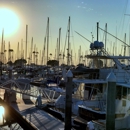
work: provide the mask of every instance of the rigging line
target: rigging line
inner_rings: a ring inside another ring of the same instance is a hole
[[[83,36],[77,32],[75,30],[76,33],[85,39],[89,42],[92,43],[92,42]]]
[[[60,41],[61,44],[61,50],[63,50],[63,46],[62,37],[62,33],[59,35],[61,35],[60,38],[61,43]],[[60,54],[63,54],[61,52],[60,50]]]
[[[49,25],[50,26],[49,29],[49,37],[47,38],[50,38],[50,43],[49,41],[50,44],[50,48],[52,45],[52,37],[51,33],[52,35],[51,30],[51,26]],[[50,54],[49,49],[48,47],[48,52],[50,56]]]
[[[69,20],[68,23],[66,35],[65,44],[63,56],[63,59],[64,61],[65,53],[66,44],[68,37],[69,39],[68,34],[69,24]],[[67,50],[67,55],[68,57],[68,53],[69,53]],[[69,51],[69,46],[67,48]]]
[[[63,51],[63,61],[65,56],[65,49],[66,49],[67,35],[68,34],[68,29],[67,29],[67,32],[66,32],[65,46],[64,46],[64,51]],[[68,28],[68,27],[67,27]]]
[[[98,37],[98,41],[101,39],[101,31],[98,31],[100,38],[100,39]]]
[[[129,22],[130,24],[129,20],[130,22],[130,17],[129,17],[128,21],[126,25],[126,29],[125,29],[126,31],[129,27]],[[130,15],[130,14],[128,15],[127,13],[127,17],[128,16],[130,16]]]
[[[76,53],[74,43],[74,38],[73,38],[72,39],[73,41],[74,53]],[[72,30],[73,30],[72,27],[72,25],[70,21],[71,29]],[[70,31],[72,32],[72,37],[73,37],[73,32],[74,31]]]
[[[104,31],[102,41],[105,40],[105,33]]]
[[[95,35],[96,35],[97,27],[96,25],[93,31],[92,30],[93,36]],[[94,37],[93,37],[93,38],[94,38]]]
[[[100,29],[105,32],[112,36],[123,43],[129,47],[130,47],[129,45],[115,36],[108,32],[99,27],[99,29]]]
[[[86,46],[86,45],[81,37],[80,38],[80,39],[86,48],[89,46]]]
[[[125,14],[128,3],[128,0],[127,0],[125,6],[124,7],[123,14],[121,20],[119,28],[120,27],[121,27],[121,22],[123,22],[123,27],[122,25],[121,32],[123,32],[124,24],[125,19],[124,14]],[[123,35],[121,34],[120,34],[121,36]],[[119,30],[120,30],[120,29],[119,29]]]

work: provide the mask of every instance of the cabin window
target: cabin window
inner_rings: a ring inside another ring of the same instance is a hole
[[[128,100],[130,100],[130,88],[128,88]]]
[[[122,106],[125,107],[126,105],[126,100],[122,100]]]
[[[116,86],[116,98],[120,100],[121,98],[126,99],[127,99],[127,88],[125,87],[120,86]]]
[[[116,86],[116,99],[119,99],[120,100],[122,96],[121,97],[122,93],[122,87],[120,86]]]
[[[126,99],[127,97],[127,89],[128,88],[124,87],[123,88],[122,98]]]

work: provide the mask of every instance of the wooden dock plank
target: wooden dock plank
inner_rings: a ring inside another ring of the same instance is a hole
[[[20,103],[12,103],[11,106],[21,114],[21,117],[22,115],[25,119],[26,120],[28,121],[36,127],[37,129],[42,130],[59,130],[64,129],[64,123],[57,119],[52,116],[46,112],[34,106],[36,105],[32,104],[24,104],[24,102],[20,101],[18,102]]]
[[[44,110],[39,110],[38,108],[34,107],[35,108],[27,109],[25,110],[20,112],[22,116],[23,115],[28,121],[29,119],[29,122],[33,123],[38,129],[45,130],[57,130],[63,128],[64,128],[64,124],[60,121],[57,119],[53,117],[49,114],[43,111]]]

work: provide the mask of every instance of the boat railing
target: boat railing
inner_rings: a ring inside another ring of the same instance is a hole
[[[43,94],[45,98],[49,100],[49,102],[54,102],[55,98],[55,97],[57,93],[56,91],[50,90],[42,89],[42,94]],[[60,94],[59,93],[59,95],[60,95]]]
[[[18,82],[14,80],[10,80],[6,82],[5,82],[0,85],[0,88],[4,89],[10,92],[14,92],[24,94],[32,97],[36,97],[37,98],[40,94],[42,97],[42,98],[46,99],[50,102],[54,102],[55,100],[55,99],[56,93],[57,95],[57,96],[61,94],[59,93],[58,95],[57,93],[58,92],[56,92],[52,90],[48,90],[48,92],[45,88],[37,87],[32,87],[28,84],[23,82]]]

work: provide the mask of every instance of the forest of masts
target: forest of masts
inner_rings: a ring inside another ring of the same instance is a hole
[[[73,52],[72,48],[71,50],[70,39],[70,17],[69,17],[66,36],[65,45],[63,50],[61,50],[60,43],[61,32],[61,28],[59,28],[59,36],[57,39],[56,47],[54,56],[53,54],[49,52],[49,18],[47,19],[47,23],[46,34],[44,40],[43,48],[42,50],[38,50],[38,47],[33,42],[33,36],[31,39],[30,48],[29,50],[28,36],[28,25],[26,25],[26,31],[25,46],[23,43],[23,39],[21,39],[21,42],[18,42],[16,51],[11,48],[11,43],[9,42],[5,44],[8,44],[8,47],[5,47],[4,32],[4,28],[2,31],[1,50],[0,56],[0,60],[3,64],[7,64],[10,60],[12,63],[19,59],[24,59],[26,60],[28,65],[34,64],[35,65],[47,65],[47,61],[51,60],[55,60],[59,61],[59,65],[63,64],[70,65],[85,64],[83,65],[88,66],[88,62],[89,62],[87,58],[88,50],[87,50],[83,53],[81,50],[81,45],[80,45],[78,50],[78,54],[76,57],[76,51],[74,55]],[[126,55],[126,47],[128,47],[124,44],[125,45],[122,45],[120,53],[117,55],[121,54],[122,55]],[[113,54],[113,55],[117,53],[117,48],[114,44],[113,46],[114,47],[109,50],[114,50],[110,53]],[[124,43],[126,43],[126,35],[125,33],[125,38]],[[108,52],[108,48],[107,50],[106,45],[105,43],[105,48]],[[92,36],[92,43],[93,41],[93,34]],[[130,54],[130,50],[128,53]],[[107,32],[107,30],[104,31]],[[118,40],[120,39],[115,39]],[[107,27],[107,24],[106,25]]]
[[[0,61],[4,64],[6,64],[11,61],[13,64],[16,60],[21,59],[25,59],[29,65],[33,64],[38,65],[47,65],[47,61],[51,60],[55,60],[59,61],[59,65],[64,64],[71,65],[75,65],[81,63],[87,64],[86,63],[85,56],[81,55],[84,53],[81,54],[81,46],[79,47],[77,59],[76,56],[76,52],[74,55],[70,47],[70,27],[70,16],[69,18],[67,30],[67,36],[65,46],[68,46],[67,49],[61,50],[60,45],[61,28],[59,28],[59,36],[57,39],[56,47],[54,56],[53,54],[49,52],[49,17],[47,21],[46,35],[44,39],[43,50],[38,50],[38,48],[35,43],[34,45],[33,42],[33,37],[31,38],[31,42],[29,46],[28,39],[28,25],[26,25],[26,31],[25,46],[22,38],[20,43],[19,41],[17,44],[17,50],[12,49],[10,41],[7,43],[5,42],[4,37],[4,28],[2,31],[1,50],[0,57]],[[5,46],[7,45],[8,47]],[[30,50],[29,48],[30,45]],[[69,45],[66,45],[67,44]],[[68,54],[65,54],[66,53]]]

